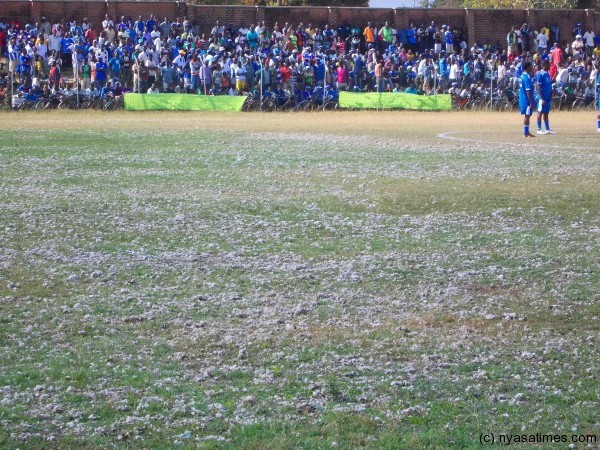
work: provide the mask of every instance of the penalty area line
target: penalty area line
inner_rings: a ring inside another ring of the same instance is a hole
[[[504,142],[495,141],[491,141],[480,139],[468,138],[453,136],[460,133],[466,133],[463,131],[448,131],[450,132],[439,133],[437,136],[442,139],[464,142],[482,143],[489,144],[496,144],[500,145],[513,144],[531,147],[539,147],[539,144],[543,143],[545,148],[572,150],[598,150],[598,147],[590,147],[554,145],[545,143],[541,140],[537,142],[526,142],[514,143],[503,141]]]

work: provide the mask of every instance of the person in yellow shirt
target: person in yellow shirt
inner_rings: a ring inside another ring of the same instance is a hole
[[[312,24],[309,23],[307,29],[306,27],[305,32],[308,36],[307,41],[306,39],[305,45],[310,46],[312,47],[313,43],[313,41],[312,37],[315,33],[315,29]]]
[[[366,45],[375,43],[375,32],[373,27],[372,26],[371,22],[368,22],[368,24],[365,28],[363,32],[363,37],[364,35]]]

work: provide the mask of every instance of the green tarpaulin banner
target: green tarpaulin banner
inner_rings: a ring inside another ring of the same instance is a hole
[[[142,94],[128,93],[124,95],[125,109],[138,111],[159,110],[196,111],[241,111],[246,97],[244,96],[211,96],[184,94]]]
[[[445,94],[427,96],[402,93],[355,93],[342,91],[339,95],[339,107],[351,109],[399,109],[422,110],[452,110],[451,95]]]

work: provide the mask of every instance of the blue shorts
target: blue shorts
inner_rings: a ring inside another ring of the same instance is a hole
[[[547,100],[543,105],[540,98],[536,98],[536,111],[539,113],[548,113],[550,112],[551,104],[551,100]]]
[[[531,106],[528,102],[527,104],[519,104],[520,108],[520,111],[521,115],[531,116],[532,115],[532,111]]]

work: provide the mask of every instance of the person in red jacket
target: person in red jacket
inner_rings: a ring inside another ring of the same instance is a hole
[[[57,64],[56,61],[52,61],[51,66],[49,73],[49,81],[50,87],[56,89],[54,90],[58,90],[60,85],[60,69]]]
[[[91,24],[89,24],[89,28],[85,31],[85,38],[87,42],[91,44],[95,40],[97,39],[97,34],[95,30],[93,29],[93,25]]]

